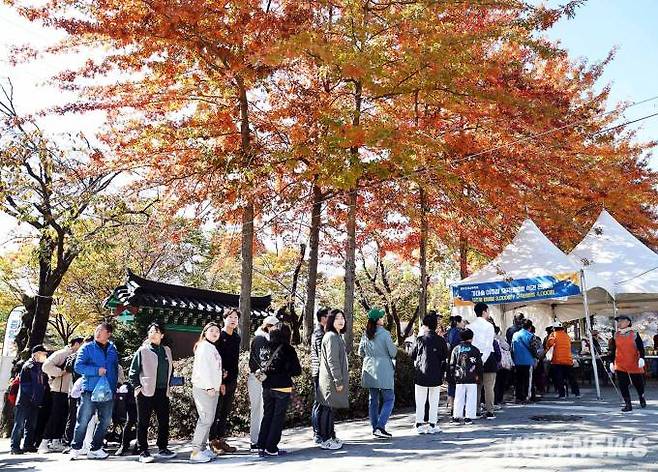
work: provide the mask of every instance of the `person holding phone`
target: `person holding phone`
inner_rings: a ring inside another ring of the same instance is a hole
[[[171,349],[167,346],[163,346],[162,342],[165,335],[165,328],[160,324],[154,321],[147,329],[147,339],[135,353],[132,359],[129,372],[130,383],[134,388],[137,410],[137,438],[140,455],[139,462],[150,463],[155,459],[149,454],[148,439],[148,430],[152,413],[155,412],[158,424],[157,446],[159,450],[157,458],[170,459],[176,457],[176,453],[168,449],[169,431],[169,402],[170,382],[173,371],[173,359]]]
[[[222,360],[215,346],[220,336],[220,328],[216,323],[210,322],[204,327],[198,340],[194,347],[194,358],[192,375],[193,397],[198,414],[198,418],[192,442],[192,452],[189,460],[194,463],[210,462],[216,456],[211,450],[207,449],[208,438],[215,416],[219,394],[222,384]]]

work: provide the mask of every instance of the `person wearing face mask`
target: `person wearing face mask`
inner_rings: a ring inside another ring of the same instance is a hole
[[[192,442],[192,452],[189,460],[194,463],[210,462],[217,455],[207,447],[209,433],[214,420],[220,391],[222,384],[222,360],[215,346],[220,336],[220,328],[216,323],[210,322],[204,327],[198,340],[194,347],[194,358],[191,382],[193,386],[192,393],[198,416]]]
[[[43,345],[33,346],[31,358],[22,366],[19,379],[19,388],[16,403],[14,418],[14,423],[11,435],[11,454],[20,454],[37,451],[34,444],[34,434],[40,408],[43,406],[48,378],[42,371],[42,366],[47,357],[47,352]],[[22,439],[24,447],[20,448]]]
[[[130,382],[134,389],[137,408],[137,433],[138,445],[140,453],[139,462],[146,463],[154,462],[149,452],[148,441],[148,430],[152,413],[156,415],[158,426],[157,446],[159,450],[157,458],[170,459],[176,457],[176,453],[168,449],[169,431],[169,390],[170,380],[173,373],[173,359],[171,349],[161,344],[165,335],[164,326],[154,321],[147,329],[147,339],[144,343],[134,354],[129,371]]]
[[[631,318],[625,315],[616,316],[617,326],[617,330],[609,345],[610,358],[614,360],[610,365],[610,370],[615,373],[618,380],[620,390],[625,404],[621,411],[625,412],[632,411],[632,407],[629,387],[632,382],[637,392],[642,409],[646,407],[646,400],[644,396],[644,378],[645,356],[644,344],[638,332],[632,329]]]

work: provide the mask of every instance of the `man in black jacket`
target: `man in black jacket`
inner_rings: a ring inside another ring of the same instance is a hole
[[[440,389],[443,381],[448,353],[446,340],[436,334],[437,320],[436,315],[426,315],[423,320],[423,330],[416,339],[414,346],[411,353],[411,357],[414,362],[415,372],[416,430],[417,434],[434,434],[440,431],[437,424]],[[429,424],[425,425],[425,405],[429,399]]]
[[[318,433],[319,429],[319,425],[318,421],[320,406],[317,400],[318,396],[319,382],[320,355],[322,340],[325,333],[325,328],[330,309],[328,308],[320,308],[316,313],[317,325],[311,336],[311,366],[313,381],[315,395],[311,413],[311,419],[314,435],[314,440],[317,445],[322,442]]]

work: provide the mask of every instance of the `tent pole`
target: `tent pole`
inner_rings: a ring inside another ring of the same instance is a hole
[[[599,383],[598,372],[594,350],[594,346],[592,332],[588,303],[586,280],[584,270],[581,270],[581,281],[583,297],[583,301],[585,316],[586,326],[590,348],[590,352],[592,360],[592,367],[594,375],[597,397],[597,399],[601,399],[600,387]]]

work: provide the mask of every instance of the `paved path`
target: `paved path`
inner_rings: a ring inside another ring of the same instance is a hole
[[[372,439],[368,422],[361,420],[337,424],[337,433],[346,443],[341,451],[323,451],[312,445],[309,428],[298,428],[285,431],[281,446],[292,452],[288,457],[262,459],[247,453],[221,457],[209,464],[188,464],[189,448],[186,443],[175,443],[172,448],[180,453],[173,461],[139,464],[134,456],[92,462],[85,459],[71,462],[65,454],[10,456],[8,440],[0,440],[0,471],[5,472],[40,471],[53,472],[142,472],[154,467],[160,472],[190,472],[194,469],[212,470],[219,465],[223,470],[240,468],[247,471],[368,471],[424,472],[434,470],[462,472],[469,471],[487,472],[491,470],[572,471],[630,470],[635,471],[658,470],[658,400],[650,400],[648,408],[627,414],[621,413],[613,391],[604,391],[604,401],[596,401],[592,391],[585,390],[583,399],[566,401],[548,400],[528,406],[507,405],[493,421],[479,420],[470,426],[450,426],[443,417],[441,434],[417,436],[412,429],[413,416],[409,413],[393,415],[389,429],[395,436],[391,441]],[[537,421],[530,416],[555,414],[576,416],[574,423]],[[244,449],[249,445],[245,439],[235,439],[234,443]]]

